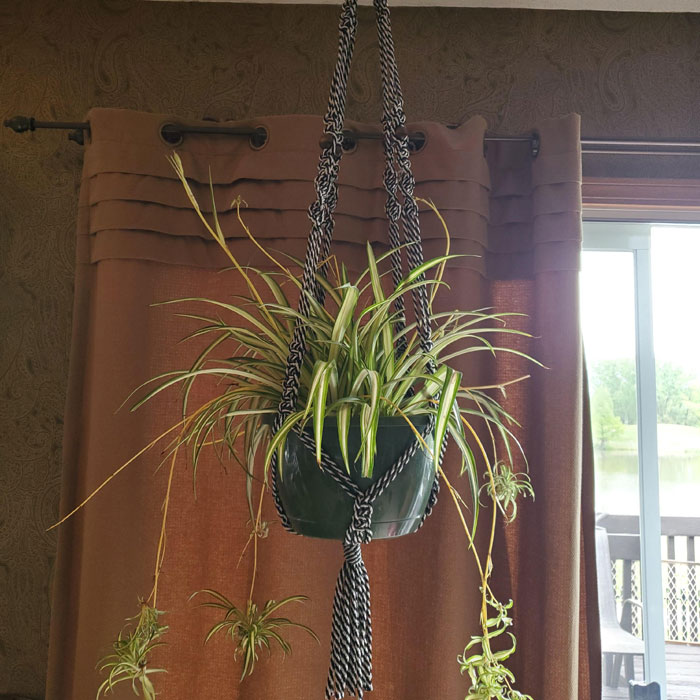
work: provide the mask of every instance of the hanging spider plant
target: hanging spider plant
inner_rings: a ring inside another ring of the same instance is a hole
[[[277,643],[285,654],[291,650],[280,629],[296,626],[317,637],[307,626],[271,615],[282,606],[304,596],[293,596],[259,606],[253,602],[258,543],[268,530],[261,514],[268,473],[274,454],[284,479],[284,449],[289,433],[310,430],[316,440],[316,459],[320,464],[323,427],[329,418],[335,421],[342,460],[347,470],[358,464],[363,477],[373,474],[378,426],[384,417],[400,417],[429,450],[412,421],[433,417],[435,447],[449,434],[461,454],[461,475],[467,476],[470,504],[463,498],[435,459],[436,467],[457,508],[481,581],[481,634],[473,636],[458,664],[471,680],[466,700],[530,700],[514,688],[514,676],[503,664],[515,650],[515,639],[509,631],[511,603],[499,603],[489,585],[497,515],[509,522],[516,518],[518,497],[534,495],[527,475],[514,470],[513,448],[523,453],[511,429],[518,424],[491,394],[491,389],[505,393],[508,382],[491,387],[466,385],[453,363],[476,352],[526,354],[490,341],[501,334],[528,335],[505,325],[514,314],[488,310],[432,312],[432,303],[444,284],[443,275],[447,263],[459,256],[449,255],[449,235],[445,226],[447,251],[407,273],[390,293],[385,292],[383,267],[391,252],[378,256],[367,243],[365,270],[353,277],[333,258],[322,262],[329,275],[317,274],[317,282],[325,292],[325,305],[310,296],[308,317],[298,314],[296,301],[303,287],[291,270],[258,245],[240,216],[241,199],[234,201],[240,225],[273,264],[273,272],[241,266],[227,245],[214,207],[211,224],[201,210],[187,182],[177,154],[171,160],[197,214],[244,281],[248,293],[225,300],[194,297],[165,302],[198,306],[179,314],[199,324],[187,338],[207,341],[190,368],[161,374],[146,384],[133,410],[171,386],[182,387],[182,419],[120,467],[56,525],[71,517],[135,459],[167,436],[176,435],[166,450],[170,467],[150,605],[144,603],[134,631],[122,631],[100,668],[108,673],[97,694],[106,694],[118,684],[129,680],[135,693],[151,700],[156,696],[150,676],[164,671],[148,667],[148,657],[167,628],[159,624],[155,605],[173,472],[179,449],[190,450],[195,475],[205,446],[237,461],[245,469],[254,563],[249,597],[241,608],[220,593],[207,589],[209,600],[202,605],[223,610],[224,617],[210,629],[207,640],[223,631],[235,642],[235,655],[243,655],[242,678],[253,671],[259,650]],[[272,423],[281,399],[289,346],[297,323],[305,324],[307,348],[303,361],[297,406],[273,436]],[[420,287],[428,288],[432,323],[432,349],[423,350],[415,323],[404,324],[394,305],[399,296],[411,294]],[[488,497],[492,507],[488,550],[483,561],[474,543],[480,494]],[[193,385],[209,378],[218,386],[206,403],[191,406]],[[351,453],[349,436],[353,425],[360,425],[360,448]],[[511,646],[494,652],[491,641],[510,636]],[[255,477],[256,458],[262,457],[263,478]],[[256,481],[261,481],[257,509],[252,501]],[[480,479],[477,465],[486,464],[487,473]],[[434,205],[427,203],[444,224]],[[288,258],[291,266],[301,262]]]
[[[193,384],[207,378],[217,379],[219,390],[198,412],[180,441],[191,450],[195,472],[204,445],[220,445],[252,475],[258,453],[264,454],[265,476],[276,451],[280,473],[284,474],[284,448],[289,432],[310,429],[315,437],[317,462],[321,463],[322,435],[325,419],[335,417],[344,467],[359,463],[364,477],[373,475],[378,424],[383,416],[400,416],[412,427],[411,417],[433,415],[435,426],[434,444],[439,446],[447,433],[461,451],[462,473],[468,476],[475,516],[478,504],[479,481],[473,447],[477,423],[486,424],[500,434],[508,449],[517,443],[510,428],[516,423],[484,388],[463,386],[461,373],[450,364],[477,351],[520,353],[512,348],[495,345],[488,339],[495,334],[527,335],[506,325],[510,313],[496,313],[488,310],[432,312],[432,349],[427,353],[421,345],[415,321],[403,327],[394,306],[397,299],[426,286],[431,303],[444,283],[442,278],[446,263],[460,256],[448,254],[433,258],[408,272],[389,294],[384,292],[382,265],[391,255],[391,251],[376,257],[370,244],[366,244],[366,268],[351,279],[345,267],[326,260],[329,278],[319,272],[317,282],[325,289],[325,305],[308,295],[309,315],[301,316],[295,300],[303,292],[299,278],[265,250],[275,269],[271,272],[240,265],[228,247],[214,207],[212,225],[204,215],[185,178],[181,163],[175,155],[172,162],[199,216],[243,278],[248,293],[226,300],[191,297],[164,303],[198,305],[202,312],[185,311],[180,315],[196,320],[200,326],[187,337],[209,340],[190,368],[166,373],[152,379],[145,394],[133,405],[134,410],[173,384],[183,386],[183,412],[187,415]],[[297,407],[272,437],[271,423],[281,399],[288,352],[296,322],[305,325],[307,349],[303,362]],[[349,454],[348,437],[353,417],[359,424],[362,445],[356,454]],[[221,348],[228,349],[221,359]]]
[[[377,266],[389,253],[376,260],[369,244],[366,252],[371,265],[351,284],[344,273],[335,285],[322,279],[329,299],[325,307],[312,300],[312,315],[302,319],[283,291],[283,283],[297,284],[292,274],[279,281],[276,274],[250,269],[245,270],[250,283],[274,292],[275,302],[262,302],[252,296],[235,298],[232,303],[200,298],[177,299],[177,303],[203,303],[211,309],[209,315],[184,313],[202,324],[189,338],[211,335],[212,340],[189,369],[160,375],[153,380],[157,385],[135,404],[136,408],[170,386],[180,383],[185,386],[185,406],[194,381],[212,376],[221,381],[221,391],[182,438],[192,448],[195,464],[203,446],[213,440],[227,445],[235,458],[234,446],[240,434],[248,438],[244,450],[246,467],[252,469],[255,456],[269,430],[269,420],[279,403],[286,364],[286,352],[296,318],[306,326],[308,349],[303,365],[298,409],[288,417],[265,450],[265,467],[276,449],[282,461],[284,444],[290,431],[312,426],[317,446],[317,461],[321,461],[321,436],[325,419],[336,415],[339,442],[347,469],[351,461],[362,460],[362,475],[371,477],[376,449],[376,430],[380,416],[401,416],[408,422],[411,416],[435,414],[435,444],[439,444],[447,430],[461,449],[465,469],[475,478],[473,454],[466,437],[463,417],[478,415],[507,431],[497,419],[506,415],[488,394],[461,387],[462,375],[446,362],[477,351],[499,351],[485,337],[492,333],[518,333],[503,326],[506,314],[454,311],[435,315],[432,353],[422,351],[412,323],[397,334],[392,306],[396,297],[423,284],[439,284],[435,281],[416,282],[417,272],[405,277],[392,295],[383,296]],[[357,455],[348,454],[348,435],[352,418],[358,416],[363,445]],[[214,350],[225,342],[234,348],[229,357],[214,360]],[[431,270],[453,256],[445,256],[426,262],[422,269]],[[393,341],[406,339],[405,349],[396,354]],[[227,323],[215,314],[224,311],[235,319]],[[369,301],[360,303],[370,285],[373,294]],[[371,285],[364,280],[369,274]]]

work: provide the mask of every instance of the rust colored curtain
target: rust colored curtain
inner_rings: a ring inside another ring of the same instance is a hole
[[[518,649],[511,662],[521,690],[540,700],[600,698],[593,539],[592,460],[586,437],[578,305],[581,180],[578,116],[536,124],[541,140],[540,154],[533,159],[526,144],[491,144],[483,156],[484,121],[478,117],[453,130],[427,122],[409,126],[426,134],[426,145],[412,157],[419,195],[434,200],[450,227],[453,252],[466,254],[448,268],[445,306],[521,312],[518,323],[534,337],[519,348],[540,359],[546,370],[507,355],[466,368],[481,382],[532,376],[509,390],[506,407],[522,421],[518,433],[527,454],[537,501],[523,503],[515,523],[500,530],[495,576],[498,593],[514,600]],[[188,366],[198,348],[178,341],[194,326],[157,302],[187,296],[230,298],[243,291],[215,243],[207,239],[165,157],[173,147],[160,139],[160,126],[173,117],[97,108],[90,113],[91,139],[86,148],[79,212],[76,284],[70,387],[66,417],[62,512],[68,512],[120,465],[178,418],[178,393],[166,395],[136,412],[117,410],[133,388],[161,372]],[[250,553],[240,557],[250,532],[240,469],[224,469],[215,459],[200,466],[194,499],[191,469],[184,460],[176,469],[158,601],[171,627],[154,661],[169,671],[156,679],[161,697],[260,700],[277,697],[299,700],[322,696],[327,669],[332,595],[342,556],[340,543],[294,537],[274,523],[261,545],[255,598],[260,601],[304,592],[311,600],[288,614],[314,628],[322,638],[320,647],[302,633],[292,632],[293,657],[263,656],[253,677],[239,684],[240,665],[234,661],[230,641],[216,637],[204,648],[201,641],[215,619],[188,597],[199,588],[215,588],[243,605],[253,569]],[[155,450],[127,468],[61,529],[54,592],[48,687],[48,700],[88,700],[101,681],[94,665],[151,587],[167,469],[156,470],[160,455]],[[364,548],[372,585],[375,696],[384,700],[459,700],[468,687],[455,662],[478,623],[478,578],[450,499],[444,491],[437,510],[419,533],[393,541],[376,541]],[[322,120],[313,116],[267,117],[248,124],[266,126],[270,137],[263,149],[254,150],[245,137],[189,136],[177,149],[202,201],[206,203],[210,170],[219,212],[238,194],[249,204],[243,217],[265,246],[302,258],[309,226],[306,210],[312,198]],[[363,141],[342,160],[334,251],[351,265],[362,258],[365,240],[386,241],[381,142]],[[228,211],[220,216],[232,248],[241,261],[259,266],[267,264]],[[434,214],[421,212],[426,258],[444,252],[444,236]],[[132,697],[131,689],[123,686],[113,696]],[[268,520],[277,522],[268,502]]]

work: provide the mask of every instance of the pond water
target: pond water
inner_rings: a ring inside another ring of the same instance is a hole
[[[638,462],[636,453],[595,450],[596,468],[596,511],[609,513],[630,515],[639,513],[638,478]],[[700,454],[678,456],[674,455],[659,457],[660,493],[661,516],[700,517]]]

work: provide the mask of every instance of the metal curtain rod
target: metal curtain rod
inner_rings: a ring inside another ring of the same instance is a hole
[[[624,139],[581,138],[582,154],[615,155],[646,155],[663,156],[700,155],[700,140],[648,139],[650,140]],[[177,145],[182,142],[186,134],[212,134],[248,136],[253,147],[261,148],[267,140],[267,130],[263,127],[231,127],[215,125],[209,126],[194,126],[177,123],[166,123],[161,128],[161,136],[168,144]],[[40,129],[56,129],[69,131],[68,138],[81,145],[84,145],[85,136],[90,130],[90,122],[40,121],[32,117],[17,116],[4,120],[4,126],[18,133]],[[540,145],[538,133],[518,136],[507,136],[492,134],[487,134],[484,138],[485,143],[494,142],[530,142],[533,156],[537,156]],[[370,132],[361,132],[345,130],[344,150],[351,150],[359,139],[383,139],[382,131]],[[408,134],[413,152],[418,150],[425,144],[425,135],[419,132]],[[328,136],[321,139],[321,146],[329,145]],[[450,129],[457,126],[448,125]]]

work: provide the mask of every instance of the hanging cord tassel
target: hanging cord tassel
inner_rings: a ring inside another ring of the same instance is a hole
[[[362,556],[361,545],[369,543],[373,537],[371,528],[374,502],[396,478],[416,453],[421,441],[412,440],[393,466],[365,491],[361,491],[345,470],[340,466],[322,449],[321,454],[321,468],[335,480],[345,493],[354,499],[353,516],[343,541],[345,561],[338,577],[334,596],[330,663],[326,691],[326,700],[339,700],[347,695],[362,698],[365,691],[372,691],[372,639],[369,577]],[[298,434],[306,448],[315,454],[315,441],[313,436],[305,430]],[[426,440],[434,432],[434,417],[431,417],[421,434],[422,440]],[[421,526],[434,505],[436,494],[434,485],[428,505],[421,521]],[[438,459],[440,464],[445,450],[446,440],[443,440]]]
[[[356,499],[351,524],[346,533],[343,545],[345,560],[338,577],[334,596],[330,664],[326,690],[326,700],[339,700],[347,694],[361,699],[365,691],[372,691],[372,644],[369,577],[362,556],[361,545],[370,542],[372,538],[371,523],[373,507],[364,495]]]
[[[326,700],[340,700],[347,695],[362,698],[365,691],[372,691],[372,643],[369,578],[362,556],[361,545],[369,543],[372,538],[371,522],[374,502],[394,480],[417,452],[419,440],[412,440],[393,466],[362,493],[355,485],[356,493],[352,519],[345,536],[343,546],[345,561],[337,580],[333,606],[333,617],[331,639],[331,658],[326,690]],[[432,433],[435,427],[432,416],[420,437],[424,439]],[[308,435],[308,440],[313,444],[313,438]],[[332,466],[338,467],[330,460]]]
[[[372,641],[370,587],[369,576],[362,556],[361,545],[372,541],[371,525],[374,501],[387,488],[417,451],[419,441],[413,440],[393,467],[388,471],[364,493],[358,491],[355,500],[352,520],[344,538],[343,547],[345,559],[337,580],[333,605],[330,664],[326,689],[326,700],[340,700],[347,695],[362,699],[365,691],[372,691]],[[357,488],[344,472],[337,474],[337,465],[330,459],[321,461],[346,492]],[[420,528],[431,513],[437,499],[439,488],[436,469],[436,475],[426,509],[421,519]],[[436,460],[441,465],[446,449],[447,440],[443,439]],[[434,421],[430,420],[423,434],[423,439],[431,434],[434,428]],[[313,439],[307,432],[304,440],[309,447],[313,446]]]

